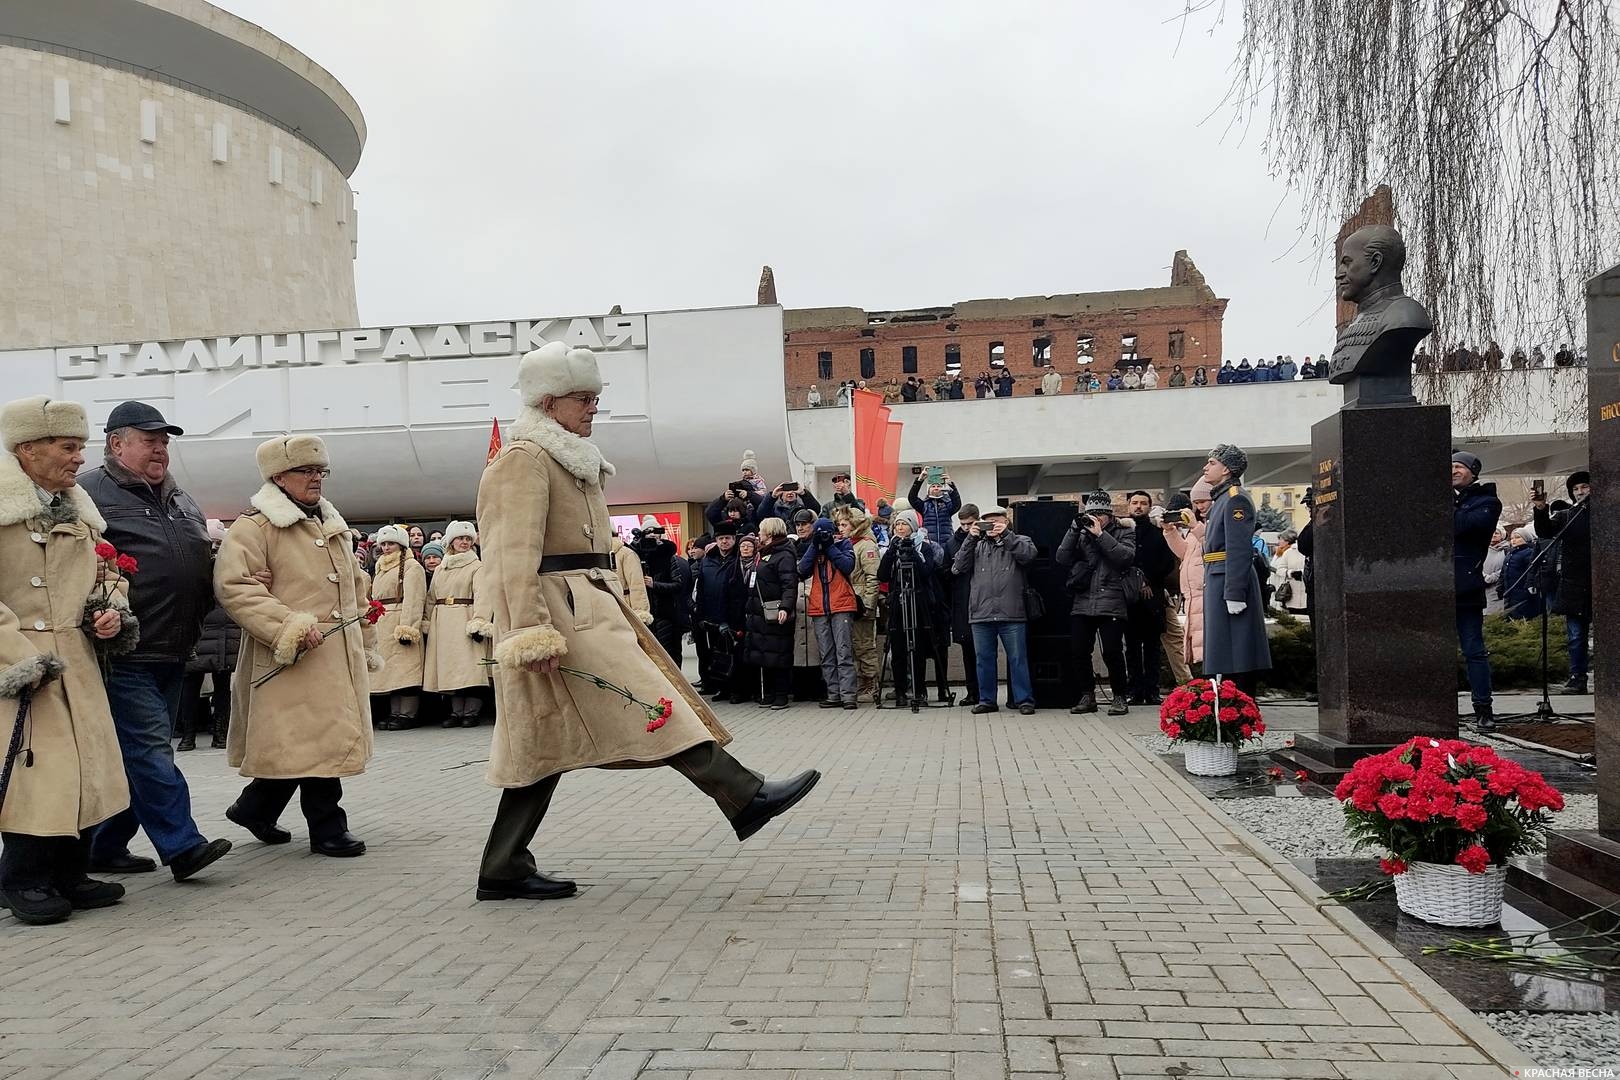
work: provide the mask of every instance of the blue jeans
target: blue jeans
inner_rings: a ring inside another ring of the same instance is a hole
[[[1034,703],[1028,663],[1026,622],[997,622],[971,623],[976,659],[976,670],[980,703],[996,705],[998,690],[997,663],[997,640],[1006,653],[1012,703],[1016,706]]]
[[[106,687],[130,790],[131,806],[94,829],[91,840],[92,862],[124,855],[138,828],[144,829],[164,864],[205,841],[192,817],[188,785],[175,764],[171,739],[184,685],[184,663],[112,663]]]
[[[1590,628],[1590,618],[1566,617],[1566,628],[1570,665],[1570,678],[1584,680],[1587,676],[1589,668],[1588,639]]]
[[[1457,632],[1462,653],[1466,662],[1466,670],[1473,704],[1489,706],[1492,702],[1492,685],[1490,665],[1483,634],[1484,608],[1458,607],[1456,611]]]

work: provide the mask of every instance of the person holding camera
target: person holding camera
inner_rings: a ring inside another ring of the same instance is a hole
[[[939,466],[928,466],[917,473],[908,494],[909,506],[918,513],[918,525],[932,537],[949,537],[953,527],[952,519],[962,506],[962,499],[948,472]]]
[[[741,703],[747,690],[735,680],[736,669],[735,656],[744,624],[744,594],[739,565],[736,527],[727,521],[714,528],[714,543],[695,564],[695,638],[702,692],[717,700],[729,693],[732,703]]]
[[[854,552],[850,542],[839,537],[837,525],[829,518],[819,518],[813,524],[809,542],[801,550],[797,567],[799,578],[808,583],[805,610],[816,637],[826,695],[820,707],[853,709],[857,707],[857,678],[853,642],[853,624],[858,605],[850,577],[854,569]]]
[[[757,492],[747,478],[731,481],[720,495],[710,503],[704,514],[712,527],[724,521],[732,522],[739,535],[752,531],[760,517],[760,509],[765,500],[763,493]]]
[[[975,715],[998,712],[997,643],[1005,650],[1012,700],[1024,716],[1035,712],[1027,649],[1026,569],[1038,552],[1031,538],[1012,532],[1005,507],[995,506],[975,523],[956,555],[952,569],[957,574],[971,574],[969,620],[974,637],[979,701],[972,711]]]
[[[918,514],[912,509],[894,514],[894,538],[878,567],[878,582],[888,586],[889,604],[888,634],[897,705],[904,708],[915,698],[920,705],[926,698],[926,660],[933,657],[939,701],[949,700],[946,650],[945,617],[941,586],[945,552],[920,529]]]
[[[960,647],[964,670],[966,694],[962,701],[976,705],[980,699],[978,690],[976,657],[969,615],[969,605],[971,590],[971,570],[965,573],[955,570],[956,556],[967,539],[972,528],[980,520],[977,504],[965,503],[958,512],[959,527],[945,541],[945,563],[950,609],[950,636]]]
[[[760,523],[758,561],[747,573],[745,660],[748,664],[763,670],[764,689],[762,703],[776,711],[789,708],[792,690],[793,647],[799,587],[796,552],[785,523],[780,517],[770,516]]]
[[[1456,622],[1460,646],[1463,653],[1477,727],[1484,731],[1493,727],[1492,675],[1483,628],[1487,589],[1482,569],[1502,508],[1495,484],[1478,482],[1484,465],[1479,457],[1463,450],[1453,453],[1451,469],[1454,494],[1454,571],[1456,598]]]
[[[832,480],[834,494],[828,505],[830,509],[835,510],[840,507],[855,507],[865,511],[866,507],[864,500],[858,498],[852,488],[850,473],[841,472],[833,475]]]
[[[1142,574],[1136,564],[1138,529],[1115,520],[1110,493],[1098,489],[1085,496],[1082,509],[1063,538],[1055,555],[1058,564],[1071,568],[1065,585],[1074,597],[1071,609],[1071,640],[1079,669],[1080,701],[1070,710],[1073,715],[1097,712],[1093,650],[1099,634],[1113,695],[1108,715],[1119,716],[1128,714],[1128,683],[1124,644],[1133,592],[1142,588]]]
[[[1203,558],[1205,575],[1204,629],[1204,675],[1229,678],[1252,697],[1257,693],[1259,672],[1271,669],[1271,659],[1264,619],[1263,591],[1254,558],[1255,506],[1239,483],[1248,463],[1246,452],[1234,445],[1224,443],[1214,448],[1204,466],[1203,477],[1215,494],[1206,528]]]
[[[667,538],[667,530],[652,515],[645,515],[639,529],[632,531],[632,548],[640,560],[648,598],[652,632],[678,669],[683,661],[683,636],[691,625],[691,581],[689,564],[678,555],[676,545]]]
[[[772,517],[779,518],[791,531],[797,512],[807,510],[818,516],[821,510],[821,504],[811,492],[802,489],[798,482],[787,482],[777,486],[759,505],[757,520],[761,522]]]
[[[854,555],[854,568],[849,578],[857,598],[857,612],[852,631],[857,672],[857,702],[875,702],[881,657],[876,635],[879,612],[879,582],[880,550],[868,515],[860,507],[838,506],[832,514],[842,537],[850,542]]]
[[[1548,603],[1552,611],[1565,616],[1570,663],[1569,677],[1563,689],[1563,693],[1584,694],[1588,692],[1587,682],[1589,658],[1588,641],[1592,618],[1591,528],[1589,502],[1592,491],[1590,472],[1579,470],[1567,477],[1566,489],[1574,504],[1569,509],[1550,511],[1543,492],[1538,489],[1532,504],[1535,536],[1559,544],[1555,566],[1557,585]]]

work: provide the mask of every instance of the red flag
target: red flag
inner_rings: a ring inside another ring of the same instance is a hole
[[[492,430],[485,464],[492,462],[501,450],[503,445],[498,418],[492,420]]]
[[[893,502],[898,468],[899,443],[901,423],[890,420],[891,410],[883,403],[881,394],[868,390],[857,390],[854,394],[852,411],[854,415],[853,466],[856,493],[875,514],[879,497]]]

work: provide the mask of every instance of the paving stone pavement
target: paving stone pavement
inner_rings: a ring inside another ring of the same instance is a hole
[[[498,795],[481,780],[490,729],[381,733],[370,771],[346,783],[351,825],[371,846],[360,860],[312,857],[295,806],[284,819],[296,842],[266,848],[221,818],[241,783],[216,750],[180,755],[204,830],[239,847],[193,882],[135,875],[126,902],[49,928],[24,928],[0,916],[0,1078],[279,1080],[467,1080],[486,1077],[691,1080],[829,1077],[1106,1080],[1174,1076],[1453,1080],[1506,1075],[1500,1048],[1472,1018],[1449,1019],[1407,982],[1246,847],[1221,815],[1132,744],[1125,727],[1055,712],[970,717],[966,710],[829,712],[803,706],[778,714],[743,706],[722,710],[740,759],[772,775],[815,765],[826,777],[806,802],[741,846],[713,806],[671,770],[582,772],[565,778],[535,850],[544,868],[577,877],[582,893],[567,902],[475,902],[476,863]]]

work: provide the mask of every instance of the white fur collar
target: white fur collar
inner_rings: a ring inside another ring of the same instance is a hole
[[[440,565],[439,570],[454,570],[478,561],[479,557],[477,551],[466,551],[468,552],[453,553],[445,556]]]
[[[0,525],[9,525],[38,520],[45,516],[47,509],[41,502],[35,485],[23,470],[14,453],[0,453]],[[79,520],[98,533],[105,532],[106,522],[90,497],[82,488],[75,486],[64,493],[66,502],[76,513]]]
[[[273,526],[284,529],[294,527],[309,515],[272,482],[266,482],[250,501],[251,505],[262,513]],[[349,532],[349,526],[329,502],[322,497],[318,505],[322,534],[328,538]]]
[[[582,481],[599,486],[603,480],[616,474],[614,467],[604,459],[599,448],[588,440],[569,432],[551,418],[532,406],[525,406],[510,429],[514,439],[533,442],[546,451],[559,465]]]

